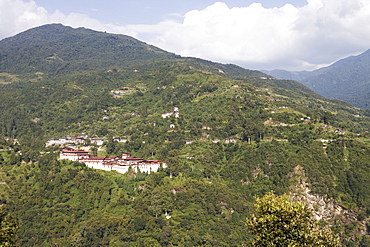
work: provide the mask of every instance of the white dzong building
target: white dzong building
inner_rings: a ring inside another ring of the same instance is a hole
[[[158,160],[145,160],[141,158],[137,158],[131,157],[129,152],[124,152],[121,158],[116,156],[111,156],[107,158],[103,157],[95,157],[88,152],[87,151],[75,150],[71,148],[64,148],[60,153],[60,159],[68,159],[68,160],[81,162],[86,164],[86,166],[94,169],[98,169],[108,171],[114,170],[120,173],[127,173],[131,169],[135,172],[144,172],[146,173],[157,172],[160,167],[166,168],[167,167],[165,162],[161,162]]]

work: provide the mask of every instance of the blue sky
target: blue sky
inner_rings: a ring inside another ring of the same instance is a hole
[[[132,1],[124,0],[93,1],[89,0],[82,0],[76,1],[66,0],[62,1],[44,0],[34,0],[38,5],[44,7],[50,12],[58,10],[64,13],[69,13],[74,12],[87,14],[92,17],[108,23],[125,24],[151,24],[159,22],[176,15],[181,16],[194,9],[203,9],[217,2],[212,0],[186,0],[188,1],[180,0],[136,0]],[[246,7],[255,2],[260,2],[263,6],[268,8],[275,7],[281,7],[288,3],[298,6],[302,6],[307,2],[304,0],[251,0],[228,0],[224,2],[230,7]]]
[[[160,0],[156,1],[142,0],[129,1],[125,0],[66,0],[62,1],[50,0],[0,0],[0,40],[34,27],[50,23],[61,23],[68,26],[90,28],[96,30],[129,35],[148,43],[183,56],[192,56],[224,63],[233,63],[249,69],[271,69],[310,70],[328,65],[344,57],[361,53],[370,48],[370,0],[227,0],[223,1],[199,0]]]

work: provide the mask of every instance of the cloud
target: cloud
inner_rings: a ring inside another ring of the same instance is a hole
[[[31,26],[35,26],[50,22],[48,12],[43,8],[39,7],[33,2],[24,2],[20,0],[0,0],[0,13],[1,11],[0,20],[0,37],[1,39],[8,36],[13,35],[30,27],[30,23],[32,23]]]
[[[68,26],[75,27],[85,27],[100,31],[104,31],[116,33],[124,33],[132,36],[136,36],[137,32],[129,27],[103,23],[96,19],[91,18],[87,15],[78,13],[73,13],[65,14],[59,11],[55,11],[54,13],[49,13],[45,8],[35,5],[37,4],[33,1],[26,2],[21,0],[0,0],[0,39],[11,36],[28,29],[46,24],[55,23],[61,23]]]
[[[308,0],[304,6],[298,7],[288,4],[278,8],[266,8],[257,2],[246,7],[228,7],[224,2],[217,2],[204,9],[190,11],[181,18],[176,17],[153,25],[116,25],[102,22],[81,13],[71,13],[65,14],[59,11],[50,13],[42,7],[36,5],[35,1],[11,0],[0,0],[0,39],[7,37],[36,26],[51,23],[60,23],[74,27],[85,27],[100,31],[126,34],[140,39],[166,50],[185,56],[193,56],[225,63],[235,63],[244,67],[254,69],[267,69],[280,68],[293,70],[312,69],[329,64],[341,58],[361,52],[369,48],[370,32],[370,0]]]
[[[308,0],[306,5],[298,7],[288,4],[280,8],[264,8],[260,3],[255,3],[246,7],[230,8],[224,3],[218,2],[202,10],[192,10],[185,15],[182,23],[173,23],[172,28],[167,26],[163,33],[158,34],[151,42],[158,46],[185,56],[194,56],[217,61],[235,63],[248,68],[263,68],[270,69],[274,68],[303,69],[312,69],[321,65],[325,65],[346,56],[363,51],[369,48],[370,32],[370,2],[366,0]]]

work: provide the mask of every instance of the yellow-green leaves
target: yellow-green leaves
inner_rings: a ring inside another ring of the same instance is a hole
[[[292,246],[330,247],[340,246],[338,239],[334,236],[329,228],[320,228],[317,221],[312,218],[312,213],[306,205],[296,202],[291,201],[287,195],[278,196],[270,192],[261,198],[256,198],[256,213],[250,216],[246,221],[251,233],[255,235],[255,237],[251,242],[252,246]]]

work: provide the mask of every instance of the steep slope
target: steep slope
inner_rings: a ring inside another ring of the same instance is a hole
[[[355,106],[368,109],[370,108],[370,100],[367,96],[370,92],[370,50],[369,50],[357,56],[353,56],[340,60],[329,67],[323,68],[310,72],[306,71],[296,72],[291,72],[279,70],[269,71],[264,71],[267,73],[277,78],[292,79],[300,82],[319,94],[325,97],[342,100],[352,104]]]
[[[6,81],[14,81],[14,74],[26,79],[74,73],[84,71],[91,71],[99,69],[122,67],[145,63],[152,61],[171,59],[185,59],[172,53],[170,53],[125,35],[110,34],[103,32],[99,32],[83,28],[74,29],[60,24],[51,24],[34,28],[9,38],[0,41],[0,72]],[[259,71],[247,70],[235,65],[230,64],[226,65],[222,64],[195,58],[184,58],[187,59],[192,59],[197,62],[197,68],[202,69],[211,70],[216,73],[237,76],[247,76],[251,75],[260,76],[267,76]]]
[[[20,74],[21,73],[33,73],[38,72],[49,73],[53,75],[61,73],[64,74],[78,71],[91,70],[129,65],[155,60],[172,58],[176,57],[175,55],[152,46],[128,36],[104,33],[82,28],[75,29],[58,24],[50,24],[28,30],[15,36],[0,41],[0,71],[4,72]]]
[[[0,86],[0,136],[8,136],[10,140],[0,139],[0,187],[4,191],[0,196],[0,203],[18,221],[17,245],[22,246],[236,246],[246,243],[251,238],[245,225],[245,218],[253,212],[253,198],[272,190],[280,194],[302,190],[319,216],[329,222],[335,232],[340,235],[344,246],[365,245],[370,241],[366,226],[370,216],[370,178],[369,112],[339,101],[325,99],[298,82],[272,78],[260,72],[247,70],[234,65],[225,65],[193,58],[176,58],[145,61],[128,65],[62,74],[46,77],[41,76],[35,80],[19,79]],[[82,135],[101,138],[106,142],[101,148],[87,142],[74,147],[94,150],[102,156],[120,155],[130,151],[132,156],[167,161],[168,168],[152,174],[139,173],[119,174],[91,169],[80,163],[56,160],[61,147],[44,145],[48,139]],[[129,140],[125,143],[115,142],[113,136]],[[174,111],[175,106],[180,114],[162,115]]]
[[[1,199],[19,223],[17,243],[21,246],[77,245],[92,246],[133,246],[141,244],[148,246],[174,245],[203,246],[236,246],[250,239],[244,220],[252,211],[253,196],[260,196],[271,190],[284,194],[301,185],[295,182],[304,179],[310,198],[328,198],[336,203],[338,211],[326,212],[326,219],[335,222],[335,229],[345,243],[358,243],[367,238],[360,233],[365,228],[354,217],[368,218],[370,191],[368,184],[370,150],[368,142],[369,117],[366,112],[344,103],[325,99],[293,81],[261,78],[253,76],[237,78],[205,71],[203,65],[190,59],[161,61],[125,68],[60,76],[31,83],[18,82],[0,86],[1,108],[0,122],[2,135],[19,138],[20,146],[9,143],[0,154],[5,158],[0,163],[2,170],[1,177],[5,191]],[[81,134],[98,137],[106,136],[106,155],[119,155],[123,152],[130,152],[133,156],[167,161],[169,168],[156,174],[131,174],[125,175],[92,170],[79,163],[57,161],[58,147],[43,148],[43,144],[49,138],[58,138],[69,135],[76,136]],[[163,118],[162,113],[173,111],[176,105],[180,115]],[[113,136],[131,140],[125,144],[112,141]],[[311,203],[319,208],[324,207],[323,201]]]
[[[39,131],[46,135],[51,129],[53,133],[60,128],[64,129],[70,124],[85,120],[96,121],[96,115],[100,118],[101,112],[113,99],[108,91],[129,87],[133,89],[134,94],[124,98],[138,101],[144,97],[136,97],[138,93],[152,92],[146,94],[144,99],[146,111],[157,112],[159,108],[163,111],[176,105],[186,104],[182,99],[189,101],[202,95],[218,90],[217,98],[224,98],[222,87],[229,88],[231,84],[245,83],[263,90],[273,87],[279,89],[286,97],[293,96],[322,99],[319,96],[301,84],[294,81],[290,81],[274,79],[264,79],[254,76],[240,76],[226,75],[217,71],[218,67],[222,69],[224,65],[211,66],[196,62],[192,59],[178,59],[174,60],[165,60],[118,69],[58,76],[31,83],[25,82],[17,82],[1,86],[1,95],[0,110],[3,114],[0,117],[2,125],[1,131],[3,136],[19,137],[29,134],[40,135]],[[149,97],[154,103],[148,104]],[[36,130],[36,125],[43,129]],[[221,105],[214,106],[222,109]],[[131,111],[138,111],[132,107]],[[130,109],[129,103],[126,109]],[[36,123],[33,119],[39,119]]]

